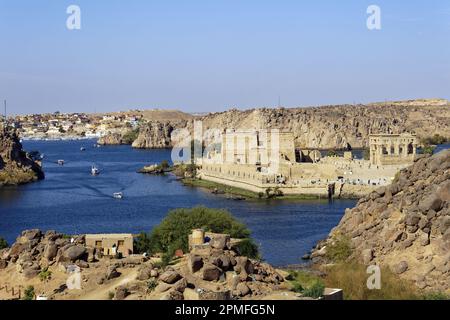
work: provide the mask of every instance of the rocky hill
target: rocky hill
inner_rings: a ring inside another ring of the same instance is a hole
[[[365,105],[345,105],[299,108],[264,108],[241,111],[234,109],[225,112],[213,113],[196,118],[202,121],[204,129],[224,129],[228,128],[241,129],[258,129],[262,128],[287,130],[294,133],[296,146],[301,148],[336,149],[351,147],[356,148],[366,147],[368,143],[368,137],[370,133],[389,133],[414,132],[421,138],[429,137],[435,134],[450,137],[450,102],[446,100],[436,99],[432,100],[417,100],[377,103]],[[159,121],[153,120],[141,130],[139,137],[133,145],[138,148],[170,147],[170,132],[176,128],[192,128],[192,121],[184,119],[183,121]]]
[[[0,186],[5,185],[15,185],[29,182],[44,178],[44,174],[39,163],[33,160],[23,149],[16,132],[5,128],[0,123]]]
[[[434,291],[441,291],[450,290],[450,150],[448,149],[431,157],[425,156],[420,158],[409,168],[402,170],[394,182],[390,186],[381,188],[359,201],[356,207],[347,211],[339,224],[330,234],[328,239],[318,244],[312,255],[313,261],[322,263],[326,261],[328,247],[343,237],[350,239],[352,254],[350,258],[355,258],[368,265],[376,264],[389,267],[392,271],[404,278],[414,281],[419,288]]]
[[[154,149],[169,148],[173,146],[173,142],[175,137],[173,133],[176,129],[180,129],[191,128],[193,124],[189,121],[183,120],[177,120],[175,121],[151,121],[141,126],[138,137],[132,144],[133,148],[146,149]]]
[[[84,234],[70,238],[54,231],[42,232],[38,229],[23,231],[11,248],[0,250],[0,285],[7,283],[9,287],[24,288],[31,285],[35,287],[37,295],[43,292],[50,299],[85,299],[146,300],[150,299],[173,300],[209,300],[256,299],[277,295],[286,299],[302,299],[299,295],[291,291],[283,276],[269,264],[247,258],[239,254],[239,249],[232,244],[228,235],[214,234],[209,245],[196,249],[174,261],[173,265],[163,267],[159,258],[134,255],[122,259],[111,257],[104,257],[101,250],[86,246]],[[74,272],[79,272],[82,281],[80,290],[71,290],[67,286],[67,279]],[[18,298],[3,290],[5,286],[0,286],[0,300],[5,299]],[[50,274],[46,271],[52,272],[45,283],[39,280],[41,273]]]

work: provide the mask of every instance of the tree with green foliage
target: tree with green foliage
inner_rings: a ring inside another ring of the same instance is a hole
[[[6,240],[5,239],[0,237],[0,250],[3,249],[8,248],[9,246]]]
[[[165,253],[170,251],[173,252],[178,249],[188,252],[188,236],[193,229],[203,228],[206,231],[218,233],[225,233],[230,235],[231,237],[244,239],[250,237],[250,231],[245,225],[235,219],[228,211],[219,209],[212,209],[204,207],[197,207],[189,209],[177,209],[170,211],[160,224],[153,229],[150,236],[150,242],[146,252],[152,253],[161,252]]]
[[[251,239],[243,239],[235,246],[238,248],[240,255],[245,256],[252,259],[260,259],[259,248],[257,244]]]
[[[122,136],[122,140],[124,144],[132,144],[137,138],[139,134],[139,129],[135,129],[127,132]]]
[[[139,254],[143,254],[147,252],[148,249],[149,251],[151,241],[150,240],[149,234],[144,232],[141,232],[139,235],[134,238],[134,252]]]
[[[434,155],[433,154],[436,147],[430,145],[426,145],[428,146],[424,146],[421,150],[421,153],[424,154]]]

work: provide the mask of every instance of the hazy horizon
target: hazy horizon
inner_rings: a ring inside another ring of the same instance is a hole
[[[340,3],[330,0],[303,3],[295,0],[275,1],[202,0],[187,3],[179,0],[169,2],[136,0],[125,3],[120,1],[58,1],[44,0],[31,2],[19,1],[0,1],[0,100],[8,100],[8,114],[51,113],[57,111],[65,113],[77,112],[98,113],[143,109],[169,109],[192,113],[224,111],[234,107],[240,109],[275,107],[280,103],[287,108],[435,98],[450,99],[450,4],[445,1],[380,1],[351,0]],[[70,30],[66,28],[67,6],[77,4],[81,10],[81,30]],[[369,30],[366,25],[368,6],[374,4],[381,8],[381,30]]]

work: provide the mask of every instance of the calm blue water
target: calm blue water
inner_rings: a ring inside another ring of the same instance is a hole
[[[55,230],[69,234],[111,232],[132,232],[149,231],[160,222],[170,209],[203,205],[209,207],[228,209],[234,216],[247,224],[256,240],[261,246],[263,257],[272,264],[279,265],[299,263],[302,255],[308,252],[317,241],[326,237],[330,230],[338,223],[347,207],[354,207],[355,200],[343,200],[330,203],[326,201],[233,201],[197,188],[186,187],[170,176],[154,176],[138,174],[137,170],[146,164],[159,162],[165,159],[170,159],[170,150],[135,150],[128,146],[93,147],[94,141],[24,141],[24,148],[29,151],[38,150],[45,155],[44,167],[46,180],[18,187],[0,189],[0,235],[11,243],[23,229],[38,228],[44,230]],[[90,175],[90,169],[93,162],[102,170],[101,175],[94,177]],[[113,199],[112,194],[119,191],[124,192],[124,199],[120,200]],[[57,159],[64,159],[66,163],[63,167],[56,164]],[[85,152],[80,151],[81,146],[87,147]]]

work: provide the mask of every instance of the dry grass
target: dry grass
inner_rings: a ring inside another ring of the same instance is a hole
[[[338,288],[343,289],[344,295],[344,299],[349,300],[413,300],[422,298],[420,294],[412,283],[399,277],[391,272],[388,268],[381,268],[381,290],[371,290],[367,288],[367,279],[371,276],[366,271],[366,266],[354,262],[352,263],[339,263],[326,269],[326,274],[324,281],[327,287]]]

